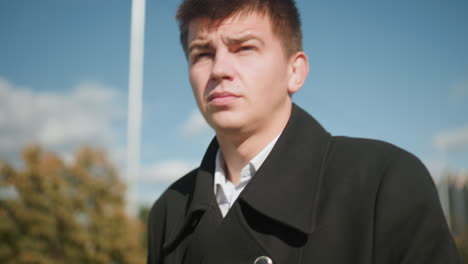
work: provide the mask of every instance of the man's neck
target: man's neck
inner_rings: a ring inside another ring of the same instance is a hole
[[[223,155],[226,166],[225,170],[227,179],[236,185],[240,182],[240,172],[254,157],[282,132],[288,121],[290,114],[290,110],[274,122],[270,122],[270,124],[263,129],[247,135],[242,135],[239,133],[231,133],[225,134],[218,131],[216,135],[219,145]]]

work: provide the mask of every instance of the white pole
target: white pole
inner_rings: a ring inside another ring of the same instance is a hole
[[[145,17],[145,0],[132,0],[131,23],[130,63],[129,70],[129,85],[128,108],[127,143],[127,168],[126,175],[128,187],[127,196],[127,207],[128,211],[131,216],[136,216],[138,209],[138,201],[137,197],[138,193],[137,186],[140,169],[141,122],[142,108],[142,95],[143,73],[144,39]]]

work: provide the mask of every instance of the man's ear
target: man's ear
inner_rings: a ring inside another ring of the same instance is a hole
[[[308,59],[306,55],[303,51],[300,51],[295,53],[295,54],[291,56],[289,65],[290,65],[289,77],[288,86],[288,94],[292,94],[298,91],[303,85],[306,79],[309,70],[309,66]]]

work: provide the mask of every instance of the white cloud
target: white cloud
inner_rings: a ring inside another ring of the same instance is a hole
[[[158,163],[142,168],[141,173],[140,182],[158,182],[171,183],[178,179],[198,166],[199,164],[198,162],[194,162],[179,160],[171,160]]]
[[[453,151],[468,150],[468,124],[466,126],[459,128],[442,132],[435,135],[433,139],[434,144],[437,149],[443,151]]]
[[[198,109],[194,109],[190,114],[186,121],[183,123],[181,131],[183,135],[188,137],[201,135],[202,134],[212,131],[211,127],[208,125],[204,118],[201,114]]]
[[[70,90],[63,92],[50,92],[36,91],[30,88],[16,86],[4,79],[0,78],[0,158],[10,159],[16,159],[21,149],[27,144],[38,143],[46,148],[65,154],[72,152],[79,146],[85,144],[91,144],[99,146],[109,146],[115,143],[116,132],[113,127],[115,121],[123,120],[126,107],[122,107],[120,95],[113,88],[97,83],[82,83]]]
[[[126,104],[118,93],[110,87],[97,83],[82,83],[71,89],[58,92],[49,92],[39,91],[26,87],[20,87],[0,77],[0,159],[17,160],[21,149],[28,143],[38,143],[48,150],[56,151],[69,162],[73,159],[73,154],[77,148],[84,144],[101,147],[107,151],[109,157],[117,167],[120,175],[124,178],[125,166],[125,146],[122,146],[117,137],[121,137],[120,132],[115,129],[115,122],[125,122]],[[143,202],[148,203],[155,200],[168,185],[198,166],[200,161],[193,162],[181,160],[167,160],[148,166],[141,166],[141,176],[138,181],[138,185],[157,186],[149,191],[143,191],[138,198]],[[211,130],[197,110],[193,110],[183,127],[188,136],[197,136]]]

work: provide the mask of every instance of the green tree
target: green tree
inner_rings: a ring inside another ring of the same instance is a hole
[[[23,151],[22,158],[25,166],[17,169],[6,162],[0,162],[0,263],[24,264],[29,263],[117,263],[143,263],[145,252],[140,240],[145,230],[143,224],[138,219],[132,219],[126,215],[124,204],[125,187],[119,179],[115,170],[102,151],[90,148],[83,148],[75,154],[72,162],[66,162],[56,154],[43,152],[39,146],[30,146]]]

